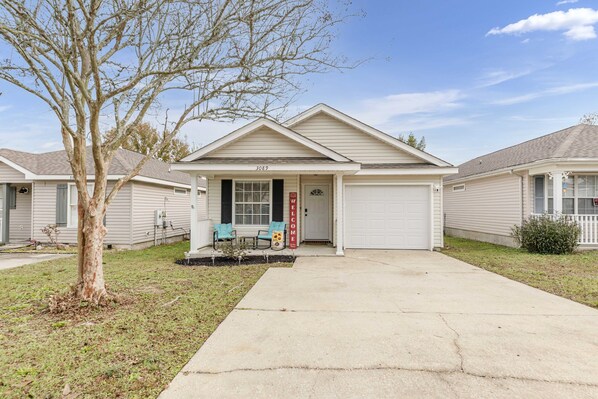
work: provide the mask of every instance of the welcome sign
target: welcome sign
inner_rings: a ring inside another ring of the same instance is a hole
[[[289,214],[290,218],[289,229],[289,249],[297,249],[297,225],[298,209],[297,192],[289,192]]]

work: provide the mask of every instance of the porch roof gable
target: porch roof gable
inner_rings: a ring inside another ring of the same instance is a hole
[[[180,160],[177,164],[181,164],[198,162],[202,159],[207,157],[211,153],[228,145],[256,131],[261,128],[265,127],[294,141],[310,149],[335,162],[351,162],[351,160],[332,150],[293,131],[292,130],[273,121],[265,118],[260,118],[252,122],[207,145]],[[235,162],[242,158],[232,158]],[[294,158],[290,157],[289,160],[292,162]],[[213,163],[216,158],[211,158]]]

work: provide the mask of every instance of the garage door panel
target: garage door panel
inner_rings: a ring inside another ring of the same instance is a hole
[[[350,248],[400,249],[428,249],[430,241],[430,190],[429,186],[377,185],[347,185],[345,192],[345,247]]]

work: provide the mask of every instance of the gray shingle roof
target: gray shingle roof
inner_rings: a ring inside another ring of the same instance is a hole
[[[41,175],[72,175],[72,171],[68,162],[65,150],[36,154],[2,148],[0,148],[0,155],[11,161],[36,174]],[[190,176],[186,173],[175,171],[169,171],[170,167],[167,163],[154,159],[150,159],[144,166],[139,174],[139,176],[163,180],[176,183],[185,184],[190,184]],[[145,155],[124,149],[119,149],[112,162],[109,168],[108,174],[113,175],[122,175],[127,173],[132,170],[143,157]],[[91,150],[88,146],[87,163],[87,170],[89,174],[93,174],[93,158],[91,154]],[[205,187],[205,180],[202,178],[199,182],[199,187]]]
[[[481,174],[547,159],[580,158],[594,158],[598,160],[598,126],[580,124],[534,139],[488,154],[473,159],[460,165],[458,174],[446,177],[445,182]]]

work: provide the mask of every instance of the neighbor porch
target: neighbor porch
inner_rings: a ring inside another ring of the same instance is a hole
[[[555,216],[563,215],[566,219],[577,223],[581,232],[579,244],[586,247],[598,247],[598,172],[595,167],[586,166],[578,167],[571,165],[566,165],[567,169],[558,169],[554,167],[550,169],[530,170],[532,182],[532,191],[533,201],[532,216],[547,214]]]

